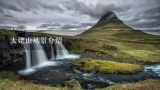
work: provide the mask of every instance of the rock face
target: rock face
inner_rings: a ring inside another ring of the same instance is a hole
[[[20,68],[23,63],[24,65],[23,57],[24,59],[24,54],[23,47],[20,45],[16,45],[12,46],[10,43],[10,39],[8,37],[4,36],[5,37],[1,37],[0,40],[0,51],[1,49],[0,56],[0,70],[5,69],[14,70],[19,68],[19,66]]]
[[[89,57],[97,59],[102,59],[111,60],[115,60],[119,59],[119,58],[108,54],[100,51],[88,49],[86,49],[82,55],[85,57]]]

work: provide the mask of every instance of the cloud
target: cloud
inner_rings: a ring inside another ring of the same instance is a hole
[[[156,8],[151,8],[142,12],[135,14],[134,18],[130,20],[131,25],[135,27],[135,28],[139,28],[145,30],[150,30],[148,29],[152,30],[152,27],[154,31],[157,27],[157,30],[160,30],[159,28],[160,24],[160,20],[159,22],[160,18],[160,7],[154,7]]]
[[[114,11],[122,21],[123,21],[128,25],[134,28],[146,30],[151,29],[159,29],[158,27],[160,23],[159,18],[160,20],[160,10],[159,12],[160,7],[160,5],[159,7],[160,1],[158,0],[0,0],[0,25],[12,26],[17,27],[21,25],[25,26],[27,28],[25,29],[52,30],[63,31],[66,33],[71,31],[71,30],[77,33],[82,32],[86,30],[95,24],[106,12],[110,11]]]

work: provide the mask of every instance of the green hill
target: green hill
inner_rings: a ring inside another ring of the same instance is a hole
[[[122,62],[126,62],[137,63],[141,62],[142,63],[153,63],[160,62],[160,36],[148,34],[139,30],[136,30],[130,27],[125,24],[119,19],[118,18],[115,13],[111,12],[109,12],[103,16],[102,17],[98,22],[96,22],[98,23],[88,30],[77,36],[77,38],[81,38],[81,40],[74,41],[74,43],[77,45],[73,45],[73,47],[75,50],[79,49],[83,50],[88,49],[92,49],[101,51],[109,54],[113,56],[120,57]],[[117,49],[115,50],[111,50],[113,49],[109,47],[114,47]]]

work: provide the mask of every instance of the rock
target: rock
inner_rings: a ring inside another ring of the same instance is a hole
[[[65,85],[69,88],[81,88],[81,86],[77,80],[73,79],[72,79],[68,81],[66,81]]]
[[[116,57],[112,55],[110,55],[104,52],[96,50],[87,49],[83,52],[82,56],[89,57],[97,59],[98,57],[98,59],[102,59],[115,60],[119,59],[119,57]]]
[[[78,77],[73,74],[68,73],[67,75],[66,73],[67,79],[68,80],[76,79]]]

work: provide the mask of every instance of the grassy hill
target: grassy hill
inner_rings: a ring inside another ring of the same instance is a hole
[[[136,30],[130,27],[125,24],[120,20],[117,17],[113,12],[109,12],[100,19],[97,24],[85,32],[80,35],[77,36],[77,38],[79,38],[84,39],[73,43],[77,44],[78,47],[73,46],[74,49],[90,49],[99,50],[107,53],[114,56],[118,56],[122,58],[123,58],[123,62],[137,63],[138,62],[148,63],[152,62],[153,63],[160,62],[160,36],[148,34],[143,32],[139,30]],[[113,50],[109,47],[113,47],[117,48],[117,50]]]

